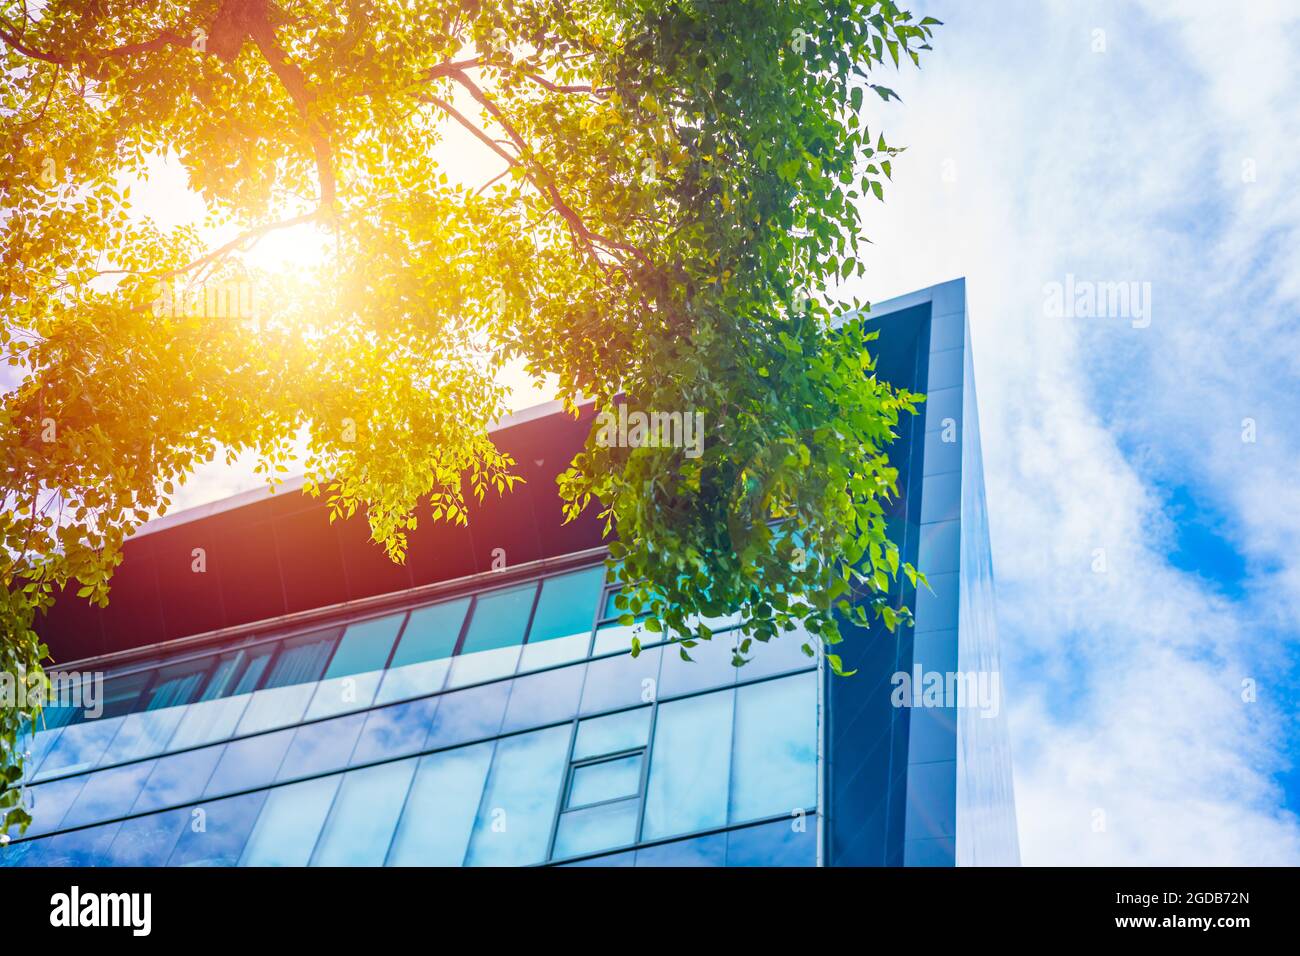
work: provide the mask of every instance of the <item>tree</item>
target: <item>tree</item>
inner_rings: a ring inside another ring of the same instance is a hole
[[[0,349],[20,379],[2,406],[3,670],[37,681],[46,655],[32,627],[64,586],[102,605],[125,537],[151,515],[165,513],[178,485],[200,462],[252,452],[272,483],[287,466],[296,434],[308,433],[308,491],[327,494],[332,516],[366,512],[375,540],[400,562],[417,500],[429,498],[436,519],[465,521],[463,494],[507,493],[516,479],[486,429],[504,411],[501,364],[521,359],[530,373],[556,375],[562,396],[704,416],[703,454],[665,445],[620,446],[592,436],[559,483],[569,514],[598,506],[610,532],[628,615],[648,611],[647,629],[682,638],[682,654],[710,632],[694,618],[740,610],[749,630],[737,662],[797,623],[830,645],[843,615],[865,623],[869,608],[891,628],[906,611],[887,598],[900,556],[885,534],[882,504],[896,481],[884,449],[917,398],[875,379],[861,320],[829,290],[857,272],[863,201],[879,197],[897,151],[863,122],[864,95],[895,96],[873,80],[877,69],[927,49],[933,25],[884,0],[497,0],[333,0],[55,0],[5,3],[0,17],[3,217],[0,221]],[[208,228],[170,227],[131,205],[130,189],[167,157],[208,208]],[[246,256],[266,235],[288,229],[313,229],[328,246],[320,266],[284,276],[257,270]],[[0,774],[18,781],[22,724],[37,715],[32,705],[4,709]],[[0,798],[10,826],[27,822],[12,786]],[[251,287],[259,300],[255,325],[238,305]],[[474,177],[447,174],[473,150]]]

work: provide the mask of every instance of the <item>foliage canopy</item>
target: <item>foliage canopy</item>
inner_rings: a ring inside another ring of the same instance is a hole
[[[884,449],[917,399],[875,378],[861,321],[824,292],[857,273],[864,201],[880,197],[897,151],[864,123],[864,96],[894,97],[876,73],[927,48],[933,25],[884,0],[426,0],[153,0],[32,0],[0,4],[0,197],[0,349],[17,379],[0,406],[3,509],[0,668],[40,675],[35,617],[67,583],[102,603],[124,539],[148,516],[164,513],[178,486],[202,462],[251,452],[272,481],[287,468],[296,436],[307,435],[309,489],[327,495],[333,514],[367,513],[375,539],[400,561],[417,500],[430,498],[436,518],[463,522],[464,494],[507,493],[515,478],[486,431],[506,407],[498,369],[511,359],[558,378],[560,395],[703,415],[707,439],[699,458],[672,447],[613,447],[590,440],[559,483],[569,513],[597,506],[610,525],[629,613],[649,611],[648,630],[707,640],[698,617],[742,611],[751,640],[766,642],[799,623],[828,644],[839,640],[836,610],[865,621],[870,608],[891,627],[906,612],[885,600],[900,559],[885,533],[882,503],[896,480]],[[181,170],[208,210],[206,223],[168,226],[162,210],[133,208],[130,190],[162,167]],[[324,259],[295,275],[259,270],[252,254],[259,240],[294,227],[324,238]],[[166,305],[225,284],[250,283],[257,293],[257,325]],[[18,781],[23,708],[4,709],[0,775]],[[0,798],[9,825],[27,822],[12,786]]]

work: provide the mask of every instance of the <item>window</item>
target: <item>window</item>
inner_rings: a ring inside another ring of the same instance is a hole
[[[476,597],[471,617],[460,653],[453,661],[448,687],[458,687],[512,674],[515,670],[537,587],[535,582],[523,586],[496,591]]]
[[[520,672],[583,659],[587,655],[598,600],[601,594],[604,571],[601,566],[568,574],[549,577],[543,581],[535,615],[521,657]]]
[[[364,716],[365,724],[352,755],[351,763],[356,764],[415,753],[422,749],[439,702],[438,698],[425,698],[404,703],[391,705],[373,710]]]
[[[817,673],[807,672],[795,676],[742,686],[736,690],[734,755],[728,818],[730,824],[815,807],[817,794]]]
[[[350,772],[344,775],[332,809],[311,861],[312,866],[379,866],[383,864],[417,764],[415,758],[373,766]]]
[[[60,825],[66,828],[108,820],[124,815],[130,811],[153,768],[153,760],[100,771],[90,774],[80,794]]]
[[[634,754],[575,765],[571,772],[567,808],[571,809],[639,794],[642,771],[643,754],[639,752]]]
[[[144,696],[144,710],[129,714],[101,760],[103,766],[163,753],[186,712],[184,707],[197,698],[214,660],[202,659],[161,668]]]
[[[75,721],[68,725],[48,753],[35,779],[44,779],[52,776],[78,772],[96,766],[145,687],[152,678],[152,671],[109,678],[104,684],[102,701],[97,701],[88,694],[80,698],[85,703],[93,703],[92,707],[84,707],[69,715]],[[100,711],[95,717],[90,714]]]
[[[368,707],[374,698],[398,633],[405,618],[405,613],[349,624],[337,647],[306,713],[307,720]]]
[[[649,732],[651,708],[645,707],[581,721],[577,729],[564,809],[558,822],[553,857],[557,859],[634,844],[640,812],[645,750]]]
[[[107,853],[108,865],[119,866],[142,866],[149,867],[165,865],[183,829],[191,823],[191,808],[184,807],[166,812],[128,819],[122,822]]]
[[[505,866],[535,864],[546,858],[551,828],[565,769],[565,760],[571,733],[570,726],[560,726],[498,740],[486,791],[475,824],[466,860],[467,865]]]
[[[292,741],[275,778],[281,781],[345,769],[367,718],[366,714],[358,713],[300,726],[294,731]]]
[[[661,704],[658,709],[652,753],[642,838],[646,840],[724,826],[727,818],[734,690],[728,690]]]
[[[205,795],[211,797],[267,785],[274,780],[294,733],[293,728],[232,741],[224,747],[224,751],[205,789]]]
[[[200,798],[224,749],[220,746],[213,746],[162,757],[157,760],[132,810],[137,813],[194,802]]]
[[[421,759],[388,856],[388,866],[459,866],[463,862],[479,807],[494,748],[493,741],[427,755]]]
[[[341,775],[333,775],[276,788],[270,791],[239,861],[240,866],[306,866],[337,790]]]
[[[385,703],[442,690],[470,603],[469,597],[413,610],[410,615],[376,698],[376,703]]]
[[[339,629],[332,629],[285,640],[281,643],[261,688],[254,692],[238,725],[237,734],[242,735],[295,723],[301,719],[333,649]]]
[[[198,701],[188,707],[169,745],[174,750],[227,739],[233,734],[254,691],[262,679],[274,649],[271,644],[231,652],[220,657]]]
[[[167,862],[169,866],[235,866],[239,860],[250,833],[267,798],[266,790],[251,793],[213,802],[190,809],[190,824],[183,828],[176,846]]]

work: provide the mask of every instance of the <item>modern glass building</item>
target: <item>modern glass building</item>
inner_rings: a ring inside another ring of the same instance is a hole
[[[840,679],[800,650],[807,637],[788,633],[738,669],[730,664],[736,621],[709,622],[718,636],[683,660],[676,647],[648,643],[636,658],[628,650],[639,625],[619,624],[594,516],[563,526],[552,480],[582,443],[589,425],[546,405],[504,421],[493,435],[529,481],[507,498],[474,506],[468,528],[421,521],[404,566],[392,565],[372,543],[363,519],[330,524],[322,504],[295,492],[253,493],[153,522],[128,543],[109,609],[61,599],[43,626],[59,671],[104,676],[99,710],[51,708],[30,740],[24,796],[36,822],[0,852],[2,866],[360,865],[951,865],[1019,862],[1009,759],[1001,709],[897,699],[898,675],[998,673],[991,570],[963,282],[956,280],[877,306],[879,374],[930,398],[890,450],[901,476],[890,527],[905,556],[928,574],[933,591],[897,594],[916,609],[914,628],[853,634],[841,655],[857,675]]]

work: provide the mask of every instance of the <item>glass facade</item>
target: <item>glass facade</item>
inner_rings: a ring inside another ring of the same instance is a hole
[[[838,678],[801,650],[809,636],[797,631],[755,648],[751,662],[733,667],[739,620],[709,620],[715,638],[684,653],[671,643],[648,643],[639,623],[626,624],[594,541],[536,523],[547,499],[512,514],[481,512],[479,555],[510,534],[521,549],[533,533],[550,548],[503,574],[452,562],[454,547],[429,551],[438,574],[422,587],[396,586],[359,599],[375,610],[316,610],[333,592],[291,613],[313,621],[271,632],[264,602],[225,628],[219,644],[127,642],[149,658],[107,673],[97,717],[73,708],[48,708],[39,731],[28,735],[24,798],[36,822],[0,853],[0,865],[443,866],[551,865],[690,866],[1015,864],[1018,854],[1008,741],[1000,709],[898,704],[892,690],[899,674],[999,676],[994,597],[964,286],[960,279],[875,306],[877,375],[929,397],[918,415],[904,417],[890,451],[900,493],[884,504],[891,537],[931,583],[918,593],[900,580],[892,597],[916,611],[910,628],[849,627],[838,650],[852,678]],[[565,416],[538,419],[536,442],[521,459],[540,467]],[[317,574],[301,547],[264,588],[285,591],[290,577]],[[339,587],[354,585],[363,552],[342,552],[353,560]],[[189,542],[176,548],[188,568]]]
[[[761,665],[731,666],[734,632],[723,629],[685,663],[675,646],[650,645],[634,658],[629,651],[637,626],[619,626],[603,563],[416,606],[173,655],[106,675],[102,716],[49,710],[47,724],[30,738],[25,797],[35,822],[26,835],[0,851],[0,865],[278,866],[535,865],[556,862],[635,865],[816,863],[818,804],[819,661],[803,655],[804,634],[792,633],[764,648]]]

